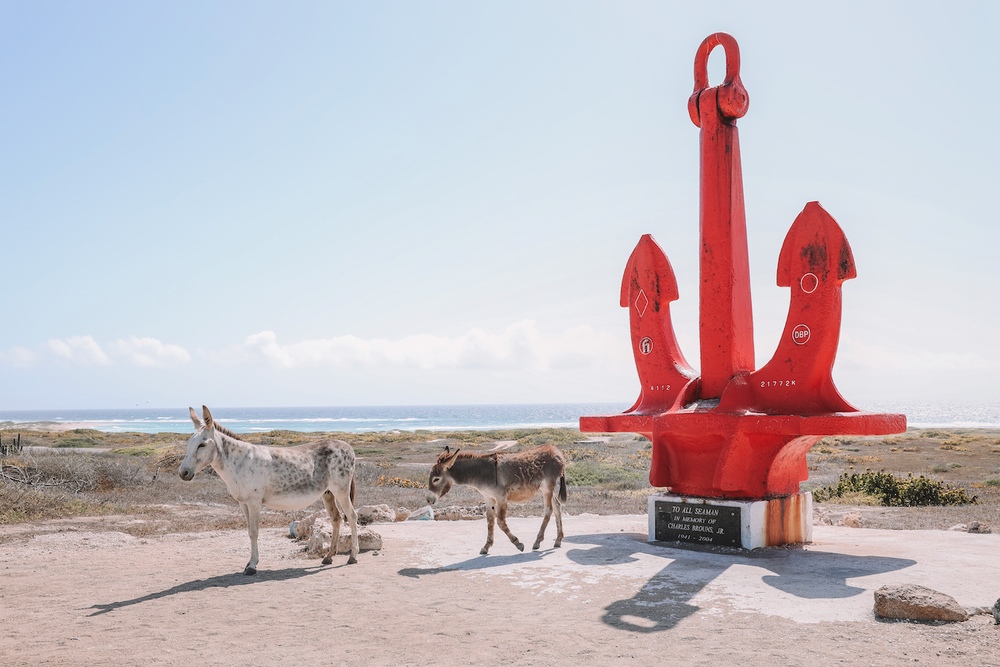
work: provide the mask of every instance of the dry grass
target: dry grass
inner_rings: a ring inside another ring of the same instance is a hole
[[[141,536],[169,533],[245,528],[245,519],[223,483],[208,467],[191,482],[182,482],[176,475],[187,436],[180,434],[110,434],[88,430],[21,435],[27,450],[2,461],[4,478],[0,478],[0,525],[64,519]],[[501,442],[517,441],[511,452],[547,442],[559,446],[568,460],[569,501],[564,509],[567,514],[645,514],[648,495],[656,490],[647,486],[652,444],[632,434],[584,435],[573,429],[522,429],[491,432],[305,433],[281,430],[245,436],[259,445],[288,446],[329,436],[351,442],[357,454],[357,503],[415,510],[427,503],[425,488],[430,467],[445,445],[489,452]],[[820,505],[834,514],[859,509],[870,527],[939,529],[975,520],[1000,528],[1000,431],[958,429],[913,431],[887,438],[831,437],[820,441],[808,455],[810,479],[802,485],[803,491],[836,483],[840,473],[852,469],[882,469],[901,475],[942,471],[934,476],[978,496],[982,505],[939,508],[874,508],[866,498],[846,498]],[[263,511],[261,524],[278,528],[323,508],[319,502],[300,512]],[[450,505],[475,506],[482,500],[477,491],[457,486],[441,501]],[[540,516],[543,510],[541,498],[509,508],[512,516]],[[4,441],[16,433],[3,431]]]

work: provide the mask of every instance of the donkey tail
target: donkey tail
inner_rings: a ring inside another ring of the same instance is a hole
[[[564,474],[560,476],[559,500],[562,502],[566,502],[568,497],[567,490],[565,475]]]
[[[350,499],[353,506],[355,499],[356,487],[354,474],[352,475],[350,489]]]

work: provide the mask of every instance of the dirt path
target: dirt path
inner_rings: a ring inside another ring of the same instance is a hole
[[[877,622],[871,614],[871,589],[882,582],[920,576],[943,588],[931,544],[915,558],[903,558],[906,540],[886,546],[886,556],[869,555],[881,531],[824,528],[809,549],[779,550],[753,558],[667,549],[644,542],[645,517],[582,517],[566,517],[567,537],[561,550],[550,549],[553,526],[541,552],[517,553],[501,534],[489,557],[477,555],[485,534],[484,522],[417,522],[375,527],[386,541],[381,552],[362,552],[359,564],[346,567],[344,555],[327,567],[302,557],[301,546],[276,529],[261,531],[261,570],[255,578],[239,574],[249,554],[245,531],[232,531],[137,538],[115,532],[66,531],[34,536],[6,533],[0,548],[0,662],[4,665],[513,665],[574,664],[797,665],[1000,665],[1000,630],[983,614],[963,624],[933,625]],[[1000,548],[1000,536],[938,533],[946,550],[971,544],[954,573],[956,596],[965,606],[998,596],[997,558],[981,571],[974,557]],[[539,519],[513,519],[510,526],[524,541],[536,532]],[[924,543],[931,531],[911,531]],[[860,556],[849,555],[855,536]]]

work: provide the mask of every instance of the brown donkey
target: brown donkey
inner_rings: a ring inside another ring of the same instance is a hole
[[[509,530],[506,520],[508,502],[527,502],[541,489],[545,506],[545,514],[533,548],[539,549],[547,525],[554,508],[557,531],[554,547],[560,547],[563,534],[560,503],[567,500],[564,455],[553,445],[542,445],[523,452],[513,453],[473,454],[446,450],[438,458],[431,470],[428,487],[433,496],[432,503],[446,494],[453,484],[473,486],[486,499],[488,531],[487,541],[480,553],[485,555],[493,544],[494,519],[516,547],[523,552],[524,546]],[[557,483],[559,487],[558,497],[554,497]]]

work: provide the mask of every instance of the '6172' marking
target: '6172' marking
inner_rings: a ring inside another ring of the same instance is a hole
[[[793,379],[789,380],[779,380],[775,381],[771,380],[763,380],[759,383],[762,388],[779,387],[787,387],[796,386],[796,380]]]

